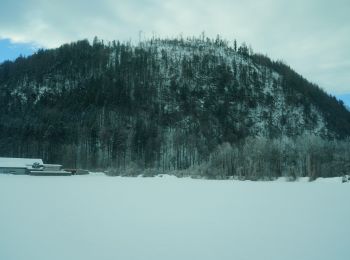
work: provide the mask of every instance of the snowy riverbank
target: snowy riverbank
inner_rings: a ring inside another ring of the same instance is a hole
[[[44,177],[0,175],[0,259],[13,260],[80,260],[99,259],[104,260],[121,259],[126,260],[189,259],[231,259],[285,259],[325,260],[331,259],[344,260],[350,258],[350,251],[348,242],[350,211],[347,201],[350,195],[350,185],[341,183],[341,178],[319,179],[310,183],[303,179],[298,182],[286,182],[281,180],[270,182],[200,180],[170,176],[144,178],[108,177],[98,173],[86,176],[56,177]]]

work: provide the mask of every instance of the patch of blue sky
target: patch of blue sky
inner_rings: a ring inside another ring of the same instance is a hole
[[[0,63],[5,61],[8,60],[14,60],[20,56],[27,56],[31,55],[38,49],[34,44],[30,43],[15,43],[8,39],[0,39]]]
[[[345,105],[349,108],[350,108],[350,93],[346,94],[338,95],[336,95],[336,98],[343,101]]]

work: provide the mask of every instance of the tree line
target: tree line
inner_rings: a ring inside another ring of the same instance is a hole
[[[93,169],[113,169],[114,174],[125,172],[132,174],[148,169],[148,175],[154,172],[184,171],[205,165],[213,171],[203,171],[199,174],[212,178],[223,178],[227,176],[244,176],[251,178],[256,175],[255,168],[267,176],[282,176],[286,170],[282,163],[272,166],[278,139],[294,140],[308,133],[331,143],[350,136],[350,116],[341,102],[329,96],[317,86],[307,81],[283,63],[271,61],[268,57],[255,53],[244,44],[231,46],[219,37],[214,40],[202,37],[187,39],[153,39],[135,46],[129,43],[113,42],[106,43],[96,38],[92,44],[85,40],[67,44],[53,50],[41,50],[27,58],[21,57],[14,62],[5,62],[0,65],[0,155],[16,157],[41,157],[47,162],[58,162],[66,166]],[[222,150],[230,150],[230,161],[235,162],[230,166],[226,166],[221,175],[214,171],[215,157]],[[251,162],[246,161],[255,153],[244,152],[251,141],[251,147],[264,149],[266,156],[270,156],[271,165],[262,167],[255,164],[269,162],[268,158],[256,156],[257,161]],[[305,170],[317,159],[309,157],[310,162],[300,174],[305,174]],[[258,136],[272,141],[264,146]],[[233,156],[235,154],[244,154],[246,159]],[[245,162],[241,167],[236,161]]]

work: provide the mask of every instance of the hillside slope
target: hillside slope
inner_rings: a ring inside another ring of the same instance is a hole
[[[141,43],[137,46],[116,42],[106,44],[96,39],[92,45],[86,40],[64,45],[57,49],[41,50],[27,58],[19,58],[14,62],[6,62],[0,65],[0,156],[38,156],[49,162],[60,162],[72,167],[105,168],[118,168],[133,164],[143,168],[154,168],[166,170],[185,169],[208,160],[212,152],[222,143],[238,144],[247,138],[260,137],[271,139],[287,137],[294,138],[307,134],[318,136],[324,139],[343,139],[350,136],[350,114],[342,104],[315,85],[310,83],[287,66],[280,62],[274,62],[262,55],[254,54],[244,45],[231,47],[219,38],[215,40],[194,39],[154,40]]]

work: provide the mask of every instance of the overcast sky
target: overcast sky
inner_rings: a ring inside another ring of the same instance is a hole
[[[0,38],[11,40],[12,44],[11,48],[16,48],[18,43],[26,43],[29,48],[40,46],[47,48],[56,47],[63,43],[85,38],[92,39],[95,35],[105,40],[129,40],[138,41],[139,31],[143,31],[143,37],[150,37],[154,34],[158,36],[199,36],[203,30],[208,36],[214,37],[218,34],[231,42],[235,37],[240,42],[244,41],[257,52],[264,53],[274,59],[279,59],[284,61],[309,80],[318,84],[328,92],[334,94],[350,93],[350,4],[349,0],[233,0],[124,0],[1,0],[0,11]],[[0,43],[0,55],[7,51]],[[5,58],[0,57],[0,61]]]

